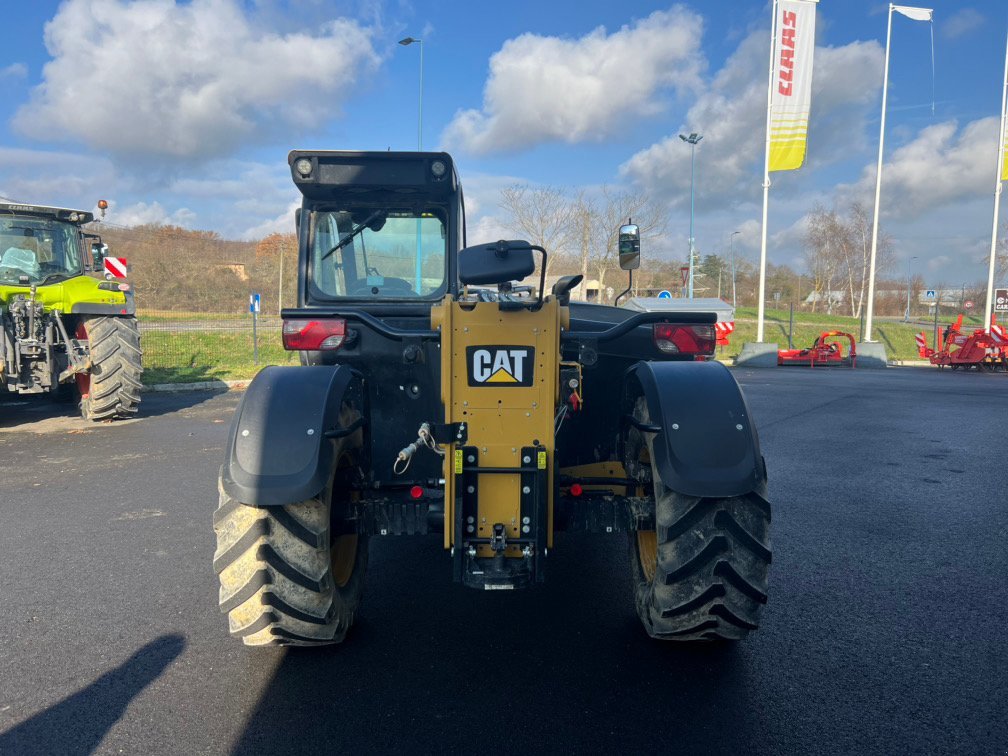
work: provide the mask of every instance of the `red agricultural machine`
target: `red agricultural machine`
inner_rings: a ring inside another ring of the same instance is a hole
[[[778,365],[796,365],[814,367],[818,365],[842,365],[852,367],[856,367],[856,347],[854,337],[850,334],[838,331],[827,331],[820,334],[811,347],[802,349],[778,350]],[[842,339],[847,338],[849,345],[845,354]]]
[[[1004,327],[996,322],[996,316],[992,315],[990,333],[981,327],[970,334],[963,334],[962,329],[963,314],[960,314],[956,322],[947,326],[944,332],[938,332],[937,350],[927,346],[925,336],[922,332],[916,336],[918,350],[921,357],[942,368],[947,366],[955,370],[959,368],[992,371],[998,370],[1003,371],[1008,370],[1008,337]]]

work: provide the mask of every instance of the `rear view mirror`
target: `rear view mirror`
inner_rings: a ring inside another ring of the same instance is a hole
[[[640,238],[639,227],[635,224],[627,224],[620,227],[618,237],[619,265],[622,270],[634,270],[640,268]]]
[[[100,243],[93,243],[91,246],[91,253],[94,265],[96,269],[100,268],[107,253],[107,245]]]

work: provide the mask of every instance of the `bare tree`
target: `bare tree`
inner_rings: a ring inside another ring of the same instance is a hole
[[[605,287],[605,274],[613,268],[617,257],[619,227],[632,220],[640,229],[641,238],[660,236],[667,229],[667,214],[646,196],[617,190],[607,186],[602,188],[602,196],[593,217],[592,230],[596,251],[591,260],[591,264],[598,282],[601,300]]]
[[[832,312],[832,292],[837,275],[839,251],[839,240],[843,237],[842,224],[835,211],[828,211],[820,205],[816,205],[808,216],[805,237],[805,262],[811,276],[813,292],[817,295],[813,298],[812,309],[813,313],[820,301],[825,302],[827,312]]]
[[[576,236],[577,203],[570,200],[561,189],[554,187],[531,187],[523,185],[512,185],[501,190],[500,206],[507,214],[506,225],[528,241],[547,249],[546,276],[557,261],[569,254],[572,241]]]

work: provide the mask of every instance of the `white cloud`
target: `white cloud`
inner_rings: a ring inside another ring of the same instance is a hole
[[[301,200],[299,199],[290,203],[280,215],[265,220],[247,229],[241,233],[239,238],[246,240],[259,240],[273,233],[290,234],[295,233],[295,212],[301,205]]]
[[[482,216],[467,229],[467,244],[471,246],[477,244],[493,242],[514,237],[514,233],[495,216]]]
[[[111,199],[105,221],[127,227],[142,225],[171,225],[183,227],[190,227],[197,214],[187,208],[181,208],[169,213],[158,201],[148,202],[138,202],[129,206],[117,207],[117,202]]]
[[[666,11],[656,11],[646,18],[609,34],[601,27],[578,39],[546,37],[528,33],[507,41],[490,59],[490,74],[485,86],[483,108],[458,111],[441,138],[446,145],[479,154],[520,150],[549,141],[573,143],[603,139],[624,129],[628,120],[656,114],[666,107],[661,96],[670,90],[680,92],[698,88],[704,60],[700,47],[703,23],[700,15],[678,6]]]
[[[98,199],[107,195],[118,183],[115,170],[110,161],[102,158],[79,154],[0,147],[0,195],[26,202],[82,208],[89,207]]]
[[[18,79],[25,78],[28,73],[28,67],[23,63],[14,63],[0,69],[0,79],[7,79],[5,78]]]
[[[336,114],[339,103],[361,74],[375,67],[380,60],[372,45],[372,30],[347,19],[332,20],[312,34],[302,32],[280,35],[255,25],[237,0],[194,0],[190,4],[169,0],[67,0],[45,28],[46,46],[53,59],[43,68],[43,82],[14,117],[15,128],[28,137],[75,140],[117,156],[146,156],[191,159],[227,154],[240,143],[279,127],[305,129]]]
[[[914,139],[893,151],[884,164],[882,187],[882,215],[891,219],[909,220],[919,217],[944,205],[977,199],[993,193],[998,122],[997,118],[990,117],[970,122],[961,131],[953,120],[922,129]],[[864,198],[875,191],[876,165],[866,165],[857,184],[840,187],[838,194],[847,199]]]
[[[953,39],[964,36],[976,29],[981,27],[985,22],[984,16],[976,10],[972,8],[962,8],[948,17],[946,21],[941,25],[941,31],[943,35],[948,38]]]
[[[688,112],[681,131],[699,131],[705,138],[697,148],[696,198],[708,210],[739,205],[757,200],[761,189],[765,139],[766,95],[766,41],[763,33],[754,33],[744,40]],[[851,142],[857,142],[865,129],[869,113],[881,85],[882,49],[876,41],[851,43],[840,47],[816,47],[808,160],[814,166],[850,157]],[[634,155],[621,168],[621,173],[653,196],[667,199],[674,206],[688,205],[690,184],[690,149],[674,134]]]

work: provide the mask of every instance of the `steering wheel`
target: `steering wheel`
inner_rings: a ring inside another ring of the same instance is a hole
[[[397,278],[384,278],[382,285],[373,285],[366,282],[359,282],[352,288],[348,290],[348,295],[373,295],[372,289],[378,289],[379,292],[384,291],[395,292],[400,295],[404,296],[409,295],[416,296],[417,293],[408,282],[403,279]]]

